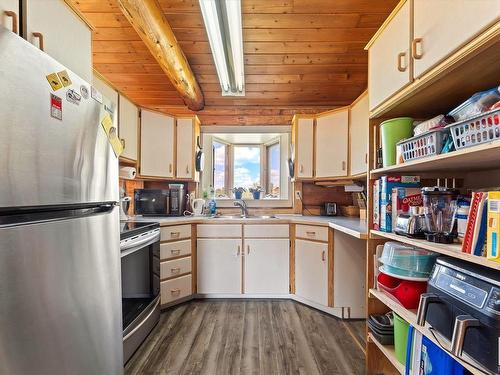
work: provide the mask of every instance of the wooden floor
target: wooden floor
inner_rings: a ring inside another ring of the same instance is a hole
[[[306,375],[323,374],[363,374],[365,369],[365,361],[363,353],[342,321],[296,302],[287,300],[196,300],[179,306],[162,313],[160,322],[128,363],[125,370],[125,374],[201,374],[205,375],[248,374],[302,374]]]

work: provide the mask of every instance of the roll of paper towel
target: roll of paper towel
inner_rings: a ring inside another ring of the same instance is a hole
[[[119,171],[119,177],[125,179],[134,179],[136,175],[136,169],[133,167],[121,167]]]

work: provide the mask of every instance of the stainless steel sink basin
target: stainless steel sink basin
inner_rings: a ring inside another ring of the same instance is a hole
[[[222,215],[218,216],[214,216],[210,218],[212,219],[216,219],[237,220],[243,220],[272,219],[276,219],[278,218],[274,215],[255,215],[245,216],[247,217],[240,215]]]

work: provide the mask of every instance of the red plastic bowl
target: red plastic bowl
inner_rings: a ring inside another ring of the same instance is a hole
[[[416,309],[418,306],[421,294],[426,292],[427,288],[427,281],[412,281],[399,279],[380,272],[377,278],[379,288],[395,297],[406,309]]]

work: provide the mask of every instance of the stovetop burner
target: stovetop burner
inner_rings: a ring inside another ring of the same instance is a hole
[[[143,233],[156,228],[159,228],[159,222],[144,222],[124,221],[120,221],[120,239],[122,240],[138,234]]]

